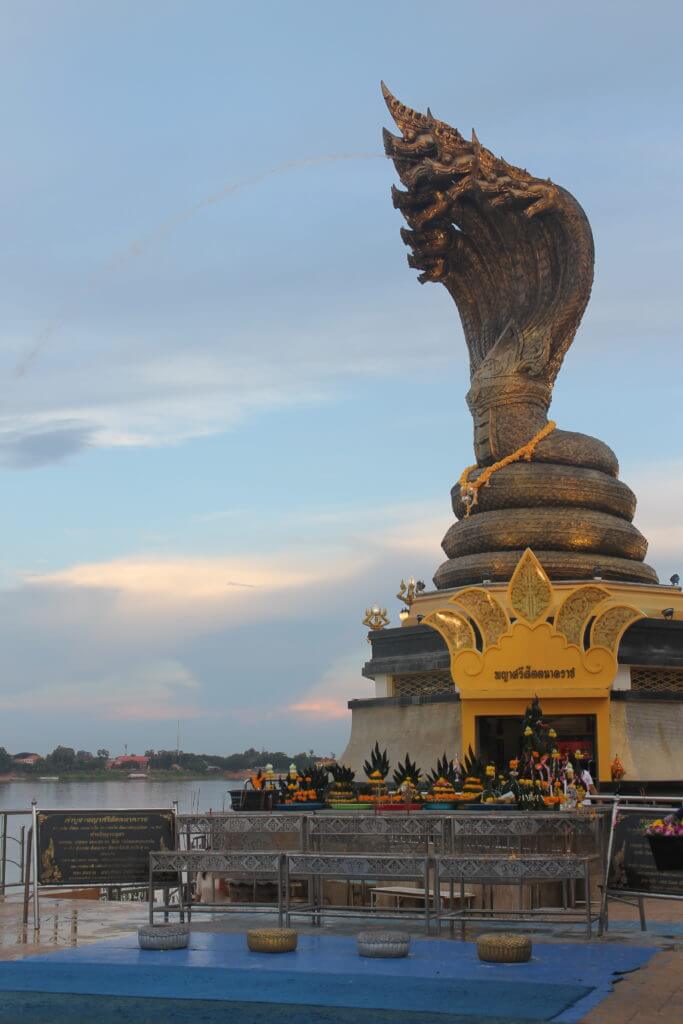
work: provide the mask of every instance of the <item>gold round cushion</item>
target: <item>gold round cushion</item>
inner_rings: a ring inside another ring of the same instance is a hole
[[[260,928],[247,931],[247,944],[250,951],[265,953],[281,953],[293,951],[297,948],[298,935],[294,930],[281,928]]]
[[[491,933],[481,935],[477,940],[477,947],[479,959],[486,962],[503,963],[518,963],[530,961],[532,949],[531,940],[526,936],[509,933]]]

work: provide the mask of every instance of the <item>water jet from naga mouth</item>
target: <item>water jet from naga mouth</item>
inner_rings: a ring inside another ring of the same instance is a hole
[[[244,188],[258,184],[272,177],[308,166],[345,161],[379,159],[387,159],[386,153],[329,154],[287,161],[260,173],[227,184],[217,191],[189,206],[165,221],[147,234],[132,242],[127,248],[107,262],[87,278],[80,298],[64,307],[47,325],[40,330],[25,355],[16,363],[13,374],[16,379],[25,377],[54,336],[77,315],[84,299],[97,289],[110,273],[145,253],[150,246],[159,241],[206,208],[219,202]]]

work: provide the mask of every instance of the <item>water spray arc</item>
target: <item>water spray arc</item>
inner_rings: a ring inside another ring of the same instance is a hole
[[[216,204],[245,188],[259,184],[275,176],[306,167],[344,161],[386,159],[386,155],[375,151],[343,154],[328,154],[287,161],[260,173],[230,182],[215,192],[187,207],[146,234],[130,243],[128,247],[108,261],[86,279],[80,299],[67,305],[47,324],[40,331],[27,351],[17,362],[14,369],[14,377],[18,379],[25,377],[54,336],[77,314],[84,299],[98,288],[110,273],[145,253],[152,245],[162,240],[181,225],[189,221],[206,208]]]

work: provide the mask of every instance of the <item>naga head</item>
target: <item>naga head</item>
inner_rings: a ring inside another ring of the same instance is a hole
[[[475,422],[475,449],[481,465],[527,442],[546,421],[553,385],[565,354],[574,337],[591,292],[594,257],[591,230],[582,208],[570,193],[548,180],[539,179],[499,158],[481,144],[474,132],[468,141],[456,130],[430,113],[422,114],[400,103],[382,83],[383,95],[401,136],[384,131],[384,149],[393,162],[404,189],[392,188],[392,199],[409,226],[400,230],[403,241],[410,247],[409,265],[420,271],[419,282],[440,282],[447,288],[458,307],[469,352],[471,384],[468,400]]]

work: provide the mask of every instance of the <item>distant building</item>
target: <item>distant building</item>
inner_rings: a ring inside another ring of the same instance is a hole
[[[40,754],[29,752],[21,752],[13,756],[13,760],[15,764],[20,765],[33,766],[38,761],[42,759]]]
[[[145,771],[149,769],[151,757],[142,755],[121,755],[107,762],[107,768],[111,770],[130,770]]]

